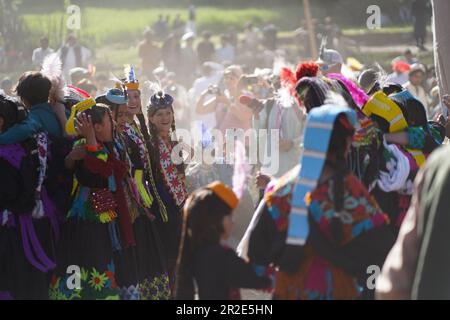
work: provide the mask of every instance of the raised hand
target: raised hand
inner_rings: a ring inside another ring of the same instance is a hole
[[[91,117],[85,114],[86,113],[81,113],[75,120],[75,127],[78,134],[82,136],[87,139],[86,140],[87,144],[92,145],[97,145],[97,141],[96,141],[94,128]]]

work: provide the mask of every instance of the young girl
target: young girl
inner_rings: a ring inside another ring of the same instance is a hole
[[[151,136],[148,147],[151,157],[153,173],[158,193],[163,201],[167,210],[167,216],[160,216],[155,220],[162,238],[168,261],[168,267],[171,284],[174,281],[173,276],[177,257],[181,231],[181,210],[187,197],[184,168],[184,164],[176,165],[172,159],[172,149],[177,145],[177,141],[172,140],[171,136],[175,131],[174,115],[172,106],[173,100],[171,96],[160,91],[155,94],[151,97],[148,109],[149,128]]]
[[[113,144],[113,123],[111,113],[106,105],[98,104],[92,99],[88,99],[73,108],[86,110],[77,116],[76,127],[80,136],[85,137],[76,143],[76,148],[68,155],[67,164],[74,168],[76,180],[75,194],[71,210],[68,212],[58,253],[58,260],[59,264],[50,286],[50,295],[52,299],[119,299],[119,290],[116,280],[116,271],[113,259],[114,251],[127,248],[135,244],[134,235],[124,189],[124,182],[127,172],[126,163],[114,151]],[[73,270],[71,266],[78,268]]]
[[[110,107],[112,115],[117,127],[117,132],[114,137],[114,144],[116,149],[126,153],[127,160],[129,167],[129,173],[126,180],[126,192],[137,245],[124,250],[118,251],[115,255],[115,261],[117,273],[117,281],[121,289],[121,299],[138,299],[142,300],[151,299],[167,299],[170,295],[168,276],[166,270],[166,263],[163,252],[160,237],[153,222],[154,215],[146,205],[146,201],[152,201],[147,183],[146,176],[142,176],[145,167],[141,158],[138,147],[125,131],[128,127],[128,110],[126,93],[118,89],[111,89],[103,96],[97,97],[96,101],[102,101]],[[142,192],[148,194],[147,198],[142,198]]]
[[[196,191],[187,199],[184,210],[182,238],[177,267],[177,276],[176,299],[194,299],[196,288],[200,300],[223,300],[240,299],[239,288],[253,288],[260,289],[270,287],[271,281],[268,277],[258,276],[252,266],[239,258],[233,250],[224,244],[230,236],[233,224],[232,214],[238,203],[238,199],[232,190],[218,180]]]
[[[138,195],[141,203],[147,213],[150,211],[151,215],[160,216],[165,220],[167,216],[166,208],[157,191],[153,175],[152,164],[149,157],[149,152],[147,148],[150,138],[145,119],[142,111],[140,86],[139,82],[135,77],[134,69],[131,67],[127,73],[127,77],[121,84],[127,96],[128,103],[128,120],[125,125],[123,135],[125,140],[127,152],[130,156],[132,163],[132,176],[137,187]],[[133,216],[138,216],[139,212],[132,212]],[[137,118],[139,125],[135,120]]]
[[[136,197],[139,206],[131,206],[140,210],[132,209],[131,212],[133,219],[140,217],[154,218],[158,219],[167,220],[167,212],[165,204],[160,197],[156,187],[154,176],[154,170],[149,154],[148,145],[150,138],[145,119],[142,110],[140,84],[135,75],[134,68],[130,67],[127,71],[126,78],[121,84],[127,94],[128,104],[128,120],[123,133],[126,151],[130,157],[132,166],[131,171],[134,184],[137,188]],[[148,266],[151,264],[155,279],[151,281],[146,280],[141,286],[145,292],[144,297],[155,299],[164,299],[168,297],[168,276],[165,272],[167,269],[167,262],[163,265],[154,264],[147,258],[144,263]],[[155,223],[147,220],[143,224],[147,224],[147,228],[154,229]],[[150,289],[150,283],[158,283],[159,290]],[[152,239],[155,246],[159,241],[156,237]],[[162,250],[164,255],[167,253]],[[161,234],[161,230],[157,231]],[[150,294],[153,290],[154,294]],[[135,120],[137,117],[138,123]],[[146,220],[143,218],[139,220]]]
[[[335,105],[326,105],[312,109],[309,113],[304,142],[304,150],[301,162],[301,170],[297,167],[278,180],[270,184],[266,190],[265,197],[258,208],[239,248],[241,255],[249,258],[255,265],[277,267],[274,299],[355,299],[360,297],[367,280],[367,267],[371,265],[381,266],[394,241],[394,237],[387,226],[388,220],[361,182],[348,169],[346,163],[352,139],[356,117],[355,112],[348,108]]]
[[[59,223],[55,206],[49,197],[44,183],[47,170],[47,159],[49,154],[47,134],[41,133],[35,137],[30,138],[20,144],[0,145],[0,174],[1,178],[0,189],[0,299],[48,299],[48,288],[50,277],[50,273],[55,267],[54,247],[58,237]],[[16,101],[0,94],[0,134],[26,118],[26,113],[23,107]]]

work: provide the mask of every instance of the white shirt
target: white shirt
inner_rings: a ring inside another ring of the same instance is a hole
[[[263,109],[260,114],[259,120],[253,119],[253,127],[256,129],[267,129],[267,140],[264,147],[261,147],[266,150],[262,163],[261,172],[278,178],[297,165],[299,162],[301,154],[301,146],[305,117],[300,110],[294,109],[299,107],[295,104],[290,107],[284,107],[276,100],[269,114],[267,114],[267,110]],[[271,129],[276,129],[280,130],[280,135],[279,139],[287,139],[293,141],[293,147],[286,152],[276,150],[276,146],[271,147]],[[274,152],[278,153],[278,168],[275,168],[275,163],[271,163],[275,160]],[[267,128],[264,127],[267,120]],[[273,172],[274,168],[276,172]]]
[[[192,87],[189,91],[188,95],[189,95],[190,104],[192,107],[191,113],[192,117],[191,118],[193,121],[195,130],[199,132],[213,128],[216,126],[216,116],[215,112],[210,113],[205,115],[199,115],[195,113],[195,108],[201,94],[211,85],[217,85],[221,79],[223,73],[219,72],[214,72],[211,76],[207,77],[204,76],[195,80]],[[206,101],[214,97],[211,95],[206,97]]]
[[[224,47],[217,49],[216,53],[216,57],[218,62],[222,62],[226,61],[233,62],[235,58],[235,52],[234,47],[230,44],[229,44]]]
[[[70,70],[73,68],[77,67],[76,62],[76,57],[74,47],[68,47],[67,55],[65,61],[63,61],[63,75],[65,79],[67,84],[71,84],[70,74]],[[81,46],[81,56],[82,66],[86,65],[88,61],[91,57],[91,51],[85,47]],[[60,54],[62,49],[58,49],[58,54]]]
[[[54,51],[54,50],[50,48],[48,48],[44,49],[40,47],[33,50],[32,61],[33,65],[37,67],[41,67],[44,60],[47,56],[55,52]]]

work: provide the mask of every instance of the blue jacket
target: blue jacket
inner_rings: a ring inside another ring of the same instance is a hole
[[[41,103],[31,107],[30,111],[26,119],[20,123],[15,125],[2,134],[0,134],[0,144],[9,144],[18,143],[26,140],[35,134],[44,131],[53,136],[62,137],[63,133],[59,122],[56,115],[51,107],[49,103]]]

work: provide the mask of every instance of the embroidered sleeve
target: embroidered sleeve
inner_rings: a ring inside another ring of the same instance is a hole
[[[424,148],[425,144],[426,133],[422,127],[409,127],[407,128],[408,140],[408,147],[414,149],[418,149],[422,150]]]

